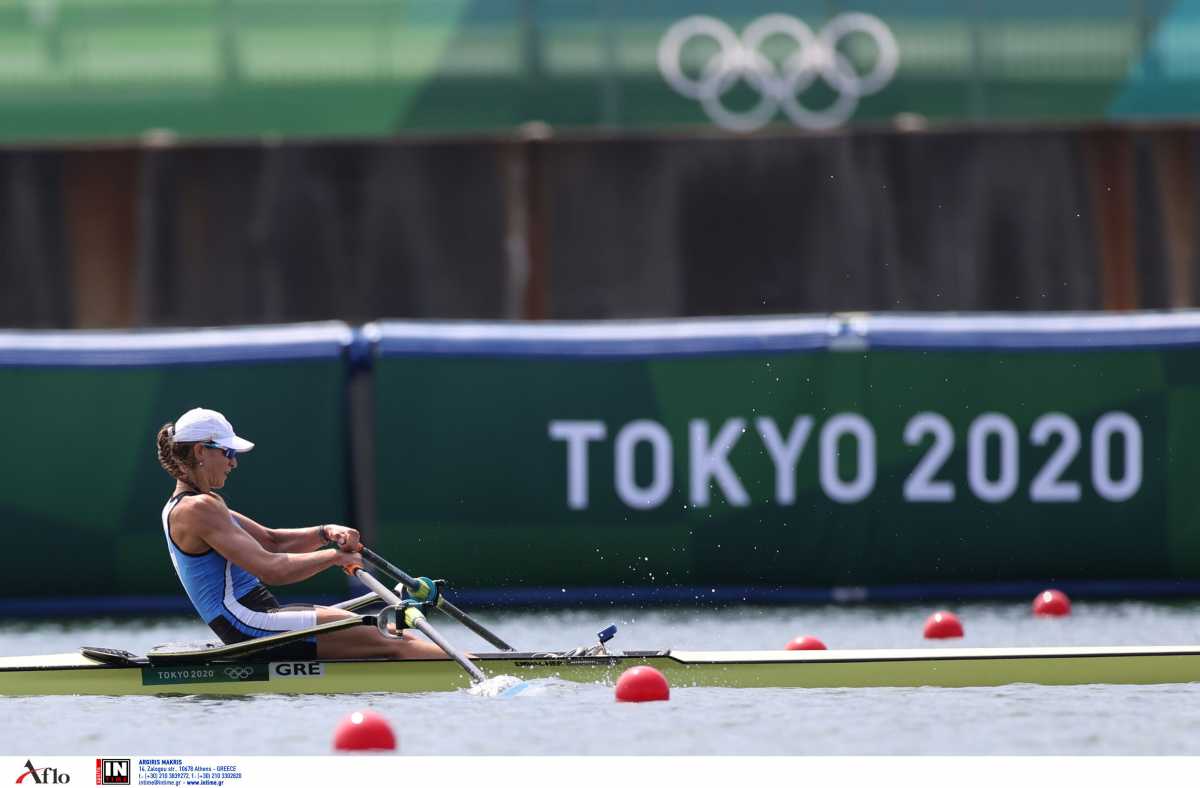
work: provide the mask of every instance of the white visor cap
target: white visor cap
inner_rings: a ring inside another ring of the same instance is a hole
[[[211,409],[195,408],[183,414],[175,423],[173,440],[178,443],[202,441],[214,443],[225,448],[233,449],[240,453],[249,452],[255,444],[236,435],[230,422],[220,413]]]

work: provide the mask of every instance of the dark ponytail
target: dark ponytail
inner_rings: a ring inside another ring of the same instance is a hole
[[[195,442],[175,443],[174,438],[174,422],[168,422],[159,430],[157,438],[157,452],[160,465],[174,478],[181,481],[188,482],[188,470],[194,465],[194,457],[191,449]]]

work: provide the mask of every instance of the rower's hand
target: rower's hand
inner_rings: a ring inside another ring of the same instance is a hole
[[[355,529],[335,524],[323,525],[323,532],[327,541],[334,543],[340,551],[355,553],[361,551],[361,541],[359,532]]]
[[[363,563],[361,556],[358,552],[335,551],[336,566],[340,566],[347,575],[354,576],[355,570],[361,568]]]

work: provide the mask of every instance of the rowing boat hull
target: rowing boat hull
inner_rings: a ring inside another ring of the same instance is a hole
[[[549,678],[612,684],[624,669],[647,664],[663,672],[673,686],[837,688],[841,687],[967,687],[1027,683],[1049,685],[1108,684],[1162,684],[1200,681],[1200,646],[1160,647],[888,650],[699,652],[692,651],[634,652],[609,657],[561,658],[546,654],[481,654],[473,661],[489,675],[513,675],[528,680]],[[166,665],[106,665],[77,653],[41,656],[0,658],[0,695],[132,695],[179,694],[236,695],[267,693],[289,694],[396,693],[447,691],[469,687],[468,676],[450,660],[341,660],[277,662],[224,662]]]

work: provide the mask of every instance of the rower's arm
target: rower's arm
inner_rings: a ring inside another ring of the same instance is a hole
[[[326,542],[322,533],[322,526],[290,529],[275,529],[269,528],[238,512],[231,510],[231,514],[247,533],[251,535],[266,551],[277,553],[300,553],[312,551],[324,546]]]
[[[176,522],[186,524],[187,529],[230,561],[242,567],[272,586],[294,583],[306,579],[329,567],[354,563],[355,556],[335,550],[319,550],[314,552],[292,553],[270,552],[243,527],[239,529],[230,519],[230,513],[223,503],[207,496],[196,496],[183,512],[176,512]]]

